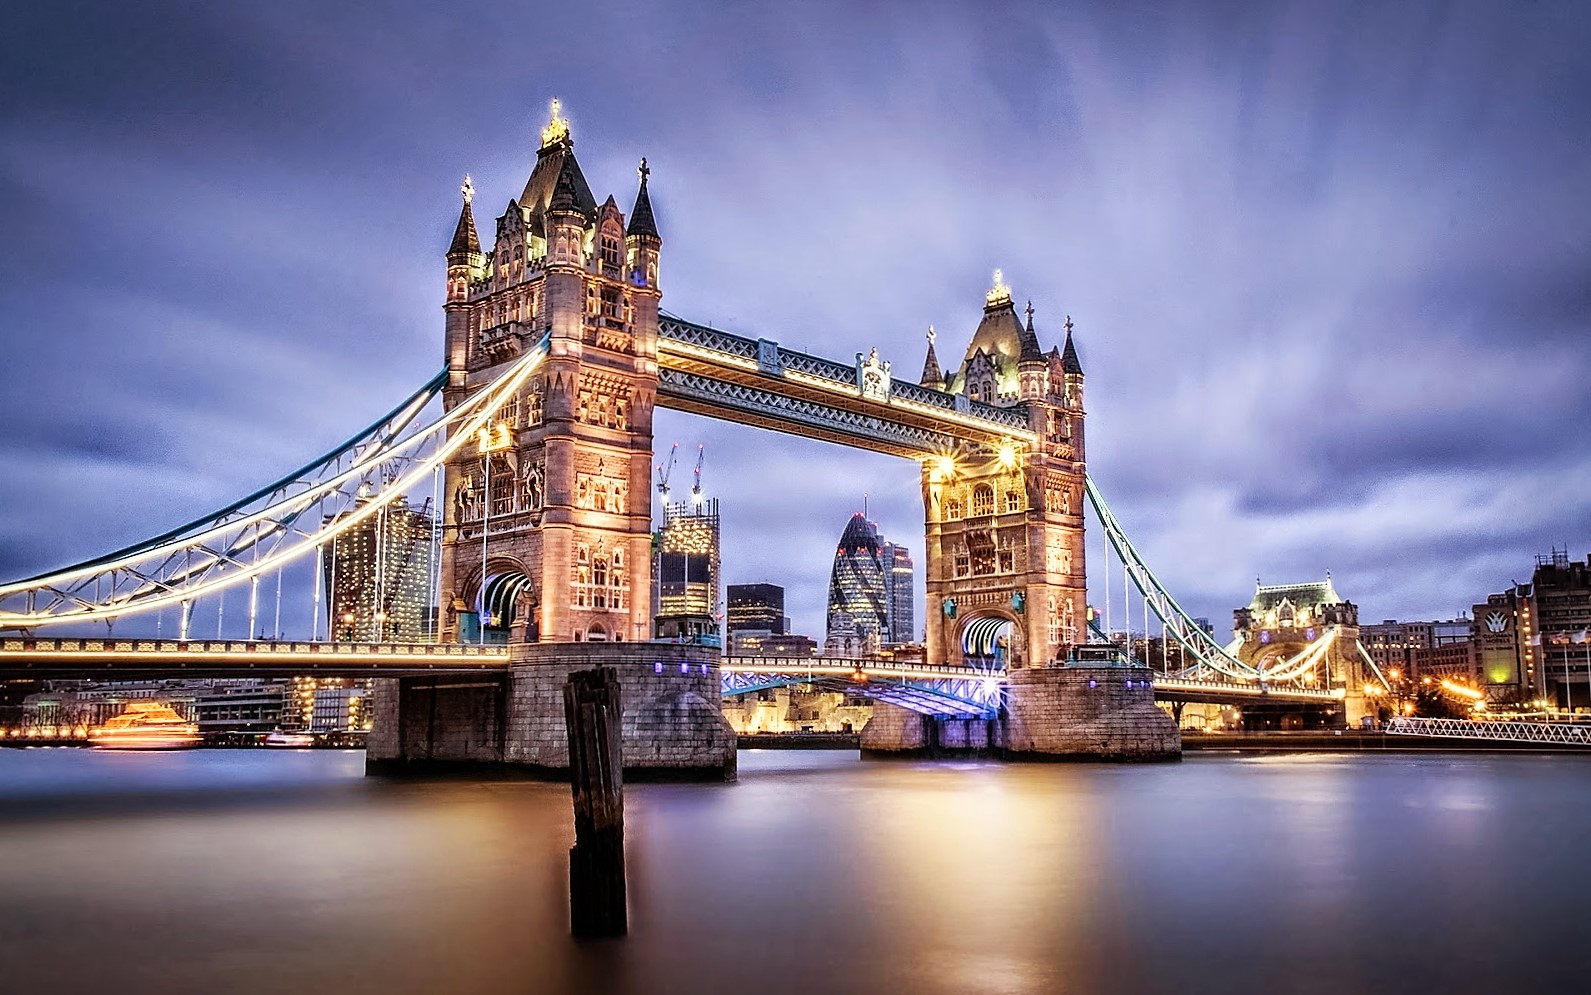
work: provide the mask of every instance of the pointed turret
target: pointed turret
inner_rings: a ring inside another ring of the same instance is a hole
[[[649,198],[648,183],[650,172],[647,161],[643,156],[638,167],[639,184],[635,202],[629,217],[626,235],[630,281],[634,286],[657,289],[661,242]]]
[[[547,205],[547,211],[568,211],[583,213],[579,195],[573,179],[572,171],[569,167],[570,158],[565,158],[564,165],[558,175]]]
[[[1083,375],[1083,370],[1072,337],[1073,324],[1068,314],[1065,323],[1065,334],[1064,349],[1062,355],[1062,363],[1063,371],[1068,374]]]
[[[647,235],[660,238],[657,228],[648,193],[648,177],[650,171],[643,156],[639,169],[640,181],[635,202],[629,217],[627,235]]]
[[[454,235],[447,254],[450,260],[456,256],[463,257],[482,252],[470,203],[466,200],[463,205]]]
[[[1044,354],[1040,346],[1034,329],[1033,320],[1034,309],[1031,300],[1026,305],[1026,324],[1020,336],[1020,347],[1019,362],[1023,363],[1032,362],[1043,362]]]
[[[936,334],[931,324],[927,334],[928,344],[925,362],[919,383],[923,386],[938,389],[943,389],[944,383],[944,377],[935,352],[935,342]]]
[[[460,216],[447,255],[449,262],[469,263],[470,254],[480,254],[481,248],[471,206],[474,189],[471,178],[467,173],[461,189],[463,200]]]

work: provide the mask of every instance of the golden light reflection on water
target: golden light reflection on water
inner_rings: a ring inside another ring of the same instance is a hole
[[[1371,758],[1254,764],[1227,758],[1161,766],[863,763],[845,755],[742,755],[740,784],[627,786],[632,934],[618,943],[576,944],[567,937],[566,874],[571,831],[568,787],[524,782],[383,782],[361,778],[358,753],[211,750],[139,756],[63,751],[0,751],[0,957],[7,991],[450,992],[755,993],[1005,993],[1212,990],[1374,991],[1390,978],[1400,990],[1502,990],[1531,980],[1539,990],[1571,990],[1550,972],[1579,926],[1547,912],[1581,899],[1584,884],[1566,872],[1591,806],[1591,765],[1505,757],[1465,762]],[[1382,939],[1412,921],[1435,939],[1431,957],[1411,961]],[[1491,800],[1462,807],[1455,827],[1453,798]],[[1512,845],[1529,832],[1533,850]]]

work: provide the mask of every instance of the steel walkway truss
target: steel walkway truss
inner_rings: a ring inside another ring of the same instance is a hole
[[[850,365],[787,349],[770,340],[749,338],[664,315],[659,321],[659,405],[916,460],[973,449],[992,451],[1006,443],[1037,444],[1025,406],[997,407],[891,377],[888,366],[874,355]]]

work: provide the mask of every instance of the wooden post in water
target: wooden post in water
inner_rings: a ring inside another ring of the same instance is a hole
[[[623,795],[620,687],[613,667],[572,672],[563,690],[575,821],[575,843],[570,852],[570,905],[572,934],[578,938],[620,936],[628,932],[623,830]]]

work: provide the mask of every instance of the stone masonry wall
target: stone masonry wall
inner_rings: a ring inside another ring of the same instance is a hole
[[[1151,671],[1140,667],[1065,667],[1014,670],[1008,673],[1009,689],[1007,731],[1008,755],[1015,759],[1169,760],[1181,757],[1181,738],[1175,722],[1154,704]]]
[[[863,755],[884,756],[934,756],[999,751],[1003,745],[1003,734],[999,720],[930,717],[900,706],[881,701],[875,703],[872,717],[862,731],[860,744]]]
[[[372,723],[366,742],[366,761],[389,761],[400,759],[398,727],[400,692],[400,680],[394,678],[374,679],[369,709]]]
[[[367,740],[366,765],[371,772],[400,772],[408,766],[440,762],[458,764],[491,764],[503,761],[507,695],[507,677],[462,676],[388,679],[375,682],[372,729]]]
[[[721,714],[721,683],[718,650],[705,647],[644,643],[513,644],[510,648],[511,664],[505,762],[559,771],[568,767],[567,736],[564,719],[563,690],[569,672],[600,666],[614,667],[621,687],[623,752],[626,775],[734,780],[736,765],[736,736]]]
[[[872,716],[860,735],[860,745],[863,753],[916,753],[925,749],[927,742],[923,715],[900,706],[878,701],[874,704]]]

